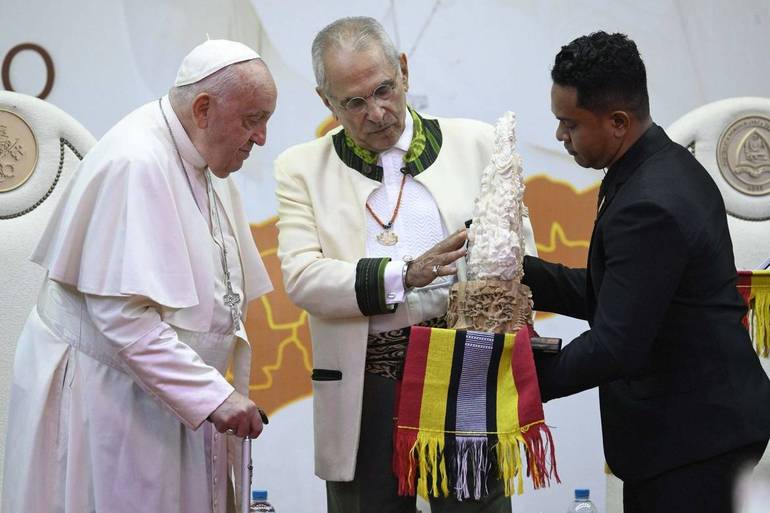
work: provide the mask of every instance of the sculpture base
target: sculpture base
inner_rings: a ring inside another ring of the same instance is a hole
[[[532,324],[532,310],[531,291],[527,286],[515,281],[481,280],[455,283],[449,292],[449,306],[447,316],[448,328],[500,333],[514,333],[525,324]]]

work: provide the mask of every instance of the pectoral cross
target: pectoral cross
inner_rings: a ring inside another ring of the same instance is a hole
[[[240,295],[233,291],[231,283],[228,275],[226,282],[227,292],[223,297],[223,301],[226,306],[230,308],[233,324],[233,331],[237,330],[239,326],[240,314],[238,310],[238,306],[241,301]]]

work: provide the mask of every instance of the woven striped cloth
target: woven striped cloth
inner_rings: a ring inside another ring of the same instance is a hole
[[[765,358],[770,354],[770,270],[756,270],[754,271],[739,271],[737,288],[748,308],[748,313],[742,320],[748,330],[754,342],[757,354]]]
[[[523,492],[524,459],[527,464],[527,473],[536,489],[558,480],[552,437],[545,422],[530,342],[530,328],[526,325],[515,334],[499,334],[439,328],[412,327],[397,404],[397,416],[394,437],[393,468],[399,481],[399,494],[444,497],[453,494],[459,499],[480,499],[487,495],[487,478],[495,474],[503,481],[506,496]]]

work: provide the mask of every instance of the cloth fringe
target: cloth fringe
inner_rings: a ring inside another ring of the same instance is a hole
[[[500,477],[503,482],[506,496],[512,496],[515,488],[517,495],[523,494],[523,471],[521,459],[521,452],[523,451],[527,464],[526,476],[530,478],[534,489],[539,489],[550,485],[553,479],[557,484],[561,482],[557,471],[553,438],[549,428],[542,421],[522,428],[521,433],[502,436],[499,437],[500,441],[497,447],[497,459],[499,463]]]
[[[754,341],[757,354],[765,358],[770,355],[770,288],[758,288],[754,291],[751,311],[750,315],[751,333]]]
[[[550,486],[552,479],[557,483],[561,482],[557,471],[554,444],[551,432],[543,421],[522,428],[521,432],[497,435],[497,442],[491,445],[487,436],[469,436],[422,432],[412,429],[399,429],[396,435],[393,469],[398,479],[398,490],[400,495],[413,495],[417,493],[424,498],[449,496],[450,484],[457,499],[461,501],[467,499],[479,500],[488,494],[487,483],[489,475],[497,467],[498,476],[503,483],[505,496],[520,495],[524,492],[524,471],[522,457],[526,458],[526,473],[535,489]]]
[[[556,464],[555,446],[551,432],[547,425],[543,421],[533,425],[522,428],[522,434],[526,444],[527,449],[528,471],[528,476],[531,475],[534,488],[537,489],[550,486],[552,478],[557,483],[561,483]]]
[[[450,469],[451,475],[455,477],[454,491],[458,500],[470,499],[479,500],[488,494],[487,478],[492,468],[491,454],[487,436],[463,436],[456,439],[454,454],[454,463]]]
[[[399,495],[415,495],[416,469],[416,459],[417,431],[409,429],[397,429],[395,435],[393,459],[393,471],[398,479],[398,491]]]
[[[415,456],[418,461],[419,469],[417,491],[422,497],[427,499],[429,491],[433,497],[448,496],[449,492],[449,482],[444,451],[445,437],[443,433],[432,433],[418,432],[415,448]]]

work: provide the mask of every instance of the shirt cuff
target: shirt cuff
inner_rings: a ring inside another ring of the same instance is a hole
[[[395,261],[391,261],[387,263],[384,272],[384,283],[385,303],[390,305],[404,302],[405,297],[405,293],[403,281],[403,269],[406,263],[400,260]]]
[[[382,258],[363,258],[358,261],[356,268],[356,276],[355,287],[356,297],[359,308],[363,315],[367,316],[390,313],[394,312],[398,305],[386,303],[385,279],[385,270],[390,259],[387,256]]]

